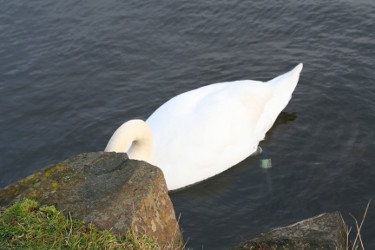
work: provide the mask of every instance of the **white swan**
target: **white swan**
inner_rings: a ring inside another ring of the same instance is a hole
[[[130,159],[144,160],[162,169],[169,190],[177,189],[203,180],[218,174],[235,165],[257,151],[259,141],[263,140],[267,131],[271,128],[279,113],[286,107],[297,84],[303,66],[301,62],[292,70],[267,82],[246,80],[213,84],[183,93],[169,100],[160,107],[144,122],[140,120],[132,120],[125,123],[118,128],[109,141],[105,151],[127,152]]]

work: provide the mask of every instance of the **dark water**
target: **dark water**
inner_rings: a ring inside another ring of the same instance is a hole
[[[285,111],[297,113],[296,120],[275,127],[262,144],[263,154],[246,160],[237,166],[218,176],[184,191],[172,194],[176,212],[181,215],[180,223],[189,246],[198,249],[228,249],[236,243],[277,226],[281,226],[327,211],[340,210],[347,221],[352,223],[349,212],[360,219],[368,200],[375,197],[375,2],[371,0],[292,1],[282,4],[276,1],[175,1],[95,1],[0,0],[0,187],[5,186],[48,164],[55,163],[77,153],[103,150],[112,133],[124,121],[134,118],[146,118],[162,103],[179,93],[207,84],[222,81],[242,79],[267,80],[290,69],[299,62],[305,62],[298,88]],[[362,236],[367,249],[375,249],[375,204],[372,204],[362,230]],[[259,167],[260,159],[272,159],[272,169],[264,170]]]

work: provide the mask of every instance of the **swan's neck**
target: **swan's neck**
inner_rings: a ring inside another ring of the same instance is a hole
[[[107,152],[127,152],[130,159],[148,161],[150,157],[152,148],[152,135],[151,130],[145,122],[141,120],[131,120],[121,125],[114,133],[109,141],[105,150]]]

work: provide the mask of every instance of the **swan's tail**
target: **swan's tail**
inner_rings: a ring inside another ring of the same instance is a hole
[[[261,140],[264,139],[265,134],[272,126],[280,112],[284,109],[290,100],[293,92],[297,84],[299,79],[300,73],[303,67],[303,63],[299,63],[294,69],[271,80],[266,82],[271,85],[274,90],[273,93],[274,93],[272,97],[265,106],[264,111],[257,125],[256,130],[256,134],[260,137],[257,139]]]
[[[299,63],[294,69],[275,78],[267,82],[272,85],[275,89],[276,87],[277,95],[284,93],[290,98],[297,84],[299,79],[300,73],[303,67],[303,63]]]

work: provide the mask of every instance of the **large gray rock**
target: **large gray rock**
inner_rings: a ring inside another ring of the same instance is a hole
[[[268,250],[314,250],[327,250],[346,249],[346,228],[344,220],[339,212],[334,212],[332,213],[324,213],[312,218],[307,219],[289,226],[275,229],[270,232],[262,234],[249,241],[244,242],[233,248],[236,250],[253,250],[257,249]]]
[[[156,239],[162,244],[174,242],[175,246],[180,246],[182,242],[181,234],[172,203],[169,197],[162,171],[158,168],[141,161],[129,160],[126,154],[122,154],[98,152],[99,153],[88,153],[75,156],[55,165],[39,170],[32,175],[12,185],[0,190],[0,206],[7,206],[23,198],[32,198],[43,204],[56,206],[56,208],[70,214],[74,218],[82,220],[87,223],[93,222],[99,229],[111,229],[113,233],[124,236],[130,228],[136,234],[145,234]]]

